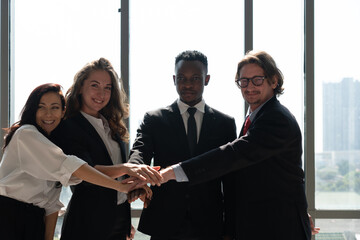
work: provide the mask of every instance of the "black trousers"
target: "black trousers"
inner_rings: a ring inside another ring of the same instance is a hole
[[[44,240],[45,228],[44,220],[45,214],[45,210],[31,204],[22,202],[11,198],[0,195],[0,231],[1,239],[12,240]]]
[[[128,215],[128,209],[126,205],[125,204],[121,204],[117,206],[116,211],[116,219],[113,230],[112,231],[106,239],[107,240],[126,240],[126,236],[127,236],[129,231],[128,220],[129,216]]]

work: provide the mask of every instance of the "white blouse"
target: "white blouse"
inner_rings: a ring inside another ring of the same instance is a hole
[[[71,155],[65,155],[61,149],[54,144],[41,133],[32,125],[23,125],[15,132],[10,142],[5,149],[0,165],[0,195],[6,196],[23,202],[30,203],[46,210],[46,216],[57,211],[64,205],[59,201],[61,187],[56,187],[56,182],[60,182],[65,186],[81,183],[80,179],[71,176],[74,171],[87,162]]]
[[[111,134],[111,129],[110,129],[108,121],[100,114],[100,118],[97,118],[90,115],[86,113],[81,111],[82,115],[86,118],[95,129],[104,143],[106,147],[112,161],[114,165],[118,164],[123,163],[123,161],[121,155],[121,151],[120,147],[118,143],[112,139]],[[117,203],[118,205],[123,203],[128,200],[127,199],[127,194],[122,192],[117,191]],[[122,177],[121,177],[117,179],[120,181],[124,178]]]

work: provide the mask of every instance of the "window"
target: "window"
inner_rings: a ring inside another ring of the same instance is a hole
[[[360,234],[359,219],[353,219],[360,208],[360,127],[359,123],[360,117],[360,61],[358,57],[360,50],[359,44],[360,38],[360,31],[351,27],[355,23],[360,22],[360,3],[354,0],[336,1],[315,0],[315,114],[315,208],[321,211],[336,210],[342,215],[353,214],[347,219],[321,219],[317,223],[324,233],[340,233],[348,239],[358,238]]]
[[[146,111],[167,106],[174,102],[178,96],[172,78],[175,66],[175,57],[181,52],[187,50],[197,50],[203,52],[208,58],[210,80],[209,85],[205,87],[204,96],[206,103],[215,108],[237,118],[237,129],[241,129],[243,118],[243,102],[240,90],[235,86],[235,75],[238,61],[243,57],[243,1],[223,1],[220,5],[218,1],[200,0],[195,1],[189,0],[160,0],[152,1],[130,1],[130,63],[129,80],[131,92],[130,99],[131,110],[130,129],[132,142],[135,138],[137,129]]]
[[[307,179],[309,208],[322,232],[315,239],[327,239],[336,235],[350,238],[359,237],[360,201],[360,127],[358,123],[360,119],[360,61],[357,57],[360,53],[360,32],[355,24],[360,22],[360,2],[356,0],[333,1],[319,0],[272,0],[244,1],[186,0],[121,1],[129,3],[129,13],[130,41],[129,51],[120,49],[120,1],[81,0],[73,1],[20,0],[14,1],[2,1],[1,8],[2,17],[10,5],[11,32],[3,16],[1,24],[1,75],[1,126],[6,127],[17,120],[22,107],[32,89],[42,83],[55,82],[62,84],[65,92],[71,84],[75,73],[87,62],[102,57],[108,58],[120,75],[120,53],[129,55],[129,77],[131,109],[130,118],[131,141],[135,139],[136,130],[146,111],[169,105],[178,97],[172,80],[175,56],[183,50],[196,49],[207,55],[209,63],[210,84],[205,88],[204,98],[209,105],[235,117],[239,131],[243,122],[244,104],[240,91],[235,85],[234,80],[237,62],[244,56],[244,39],[249,39],[245,27],[244,16],[250,13],[243,3],[253,3],[253,34],[251,43],[255,49],[264,49],[274,57],[285,78],[285,93],[278,99],[295,115],[305,138],[310,138],[310,143],[304,143],[304,163],[314,167],[307,172]],[[10,51],[10,73],[8,78],[8,60],[3,56]],[[309,65],[315,73],[314,80],[303,74],[309,74]],[[10,33],[10,47],[3,44]],[[3,116],[10,108],[10,121]],[[142,203],[135,203],[134,209],[142,208]],[[304,45],[309,38],[314,47]],[[315,20],[311,22],[311,11],[313,11]],[[61,198],[66,200],[70,194],[64,194]],[[314,105],[314,115],[308,110]],[[307,57],[307,53],[314,55],[314,59]],[[5,98],[9,92],[11,100]]]
[[[304,50],[303,41],[303,21],[304,17],[303,4],[303,0],[290,1],[282,0],[266,1],[268,0],[262,0],[258,1],[254,1],[254,49],[265,50],[273,57],[284,76],[284,93],[278,98],[281,103],[285,105],[296,118],[303,133],[304,125],[304,76],[304,61],[303,54]]]
[[[61,1],[34,0],[29,1],[13,0],[12,21],[14,30],[11,43],[13,51],[11,56],[13,60],[12,75],[14,90],[11,105],[11,124],[17,120],[21,110],[31,91],[40,84],[51,82],[62,84],[64,94],[72,84],[75,73],[90,61],[104,57],[110,60],[116,70],[120,75],[120,15],[118,11],[121,5],[119,1],[80,0],[74,1],[69,0]],[[63,188],[61,200],[66,206],[72,194],[69,188]],[[61,227],[62,217],[59,217],[55,235],[59,236]]]
[[[13,62],[12,72],[14,93],[14,101],[11,106],[12,110],[11,122],[15,122],[31,91],[37,86],[44,83],[53,82],[61,84],[65,92],[71,86],[75,73],[83,67],[87,62],[104,57],[110,60],[116,70],[120,75],[120,15],[118,11],[121,4],[117,1],[109,1],[85,0],[73,1],[69,0],[63,1],[53,1],[39,0],[25,1],[13,1],[13,16],[14,32],[12,36]]]

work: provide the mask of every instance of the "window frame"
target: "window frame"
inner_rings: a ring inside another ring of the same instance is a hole
[[[1,129],[8,127],[10,122],[10,103],[11,95],[10,93],[11,89],[10,66],[10,5],[10,0],[1,0],[0,11],[1,16],[0,21],[1,21],[0,25],[1,29],[0,31],[1,37],[1,43],[0,48],[1,58],[0,69],[1,75],[0,92],[1,96],[0,101],[0,123]],[[0,143],[2,148],[4,142],[3,140],[5,132],[1,131],[1,136]],[[2,158],[2,151],[1,156]]]

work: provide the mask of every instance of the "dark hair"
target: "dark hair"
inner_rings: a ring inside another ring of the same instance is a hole
[[[51,83],[47,83],[39,86],[34,89],[30,94],[20,114],[20,120],[12,125],[11,127],[5,128],[6,134],[4,138],[4,142],[3,151],[9,143],[15,131],[23,125],[28,124],[34,125],[41,132],[45,135],[43,130],[37,125],[36,120],[36,114],[41,97],[45,94],[49,92],[54,92],[60,95],[61,102],[63,111],[65,108],[65,99],[61,89],[63,88],[58,84]]]
[[[187,61],[199,61],[204,64],[206,71],[207,74],[208,68],[208,64],[207,57],[202,53],[198,51],[194,50],[187,50],[177,55],[175,59],[175,65],[180,61],[182,60]]]
[[[84,82],[89,76],[92,72],[102,70],[100,71],[105,71],[110,75],[112,87],[110,100],[108,104],[102,109],[98,112],[101,114],[108,120],[110,129],[111,129],[112,138],[116,140],[115,135],[119,134],[120,139],[126,142],[128,141],[129,137],[128,131],[123,119],[128,116],[128,105],[126,102],[127,97],[122,85],[121,79],[119,78],[110,61],[104,58],[99,59],[86,64],[83,68],[78,71],[74,77],[74,80],[72,85],[68,90],[66,94],[67,105],[66,106],[65,119],[71,117],[80,112],[82,105],[81,93],[80,92]]]
[[[267,52],[263,51],[248,51],[245,56],[238,64],[236,76],[235,79],[239,78],[240,71],[243,66],[247,64],[256,64],[263,69],[264,72],[268,82],[272,83],[274,77],[276,76],[278,81],[278,85],[277,86],[274,90],[274,94],[279,95],[283,93],[284,89],[282,86],[283,84],[283,76],[282,72],[278,68],[274,60]]]

